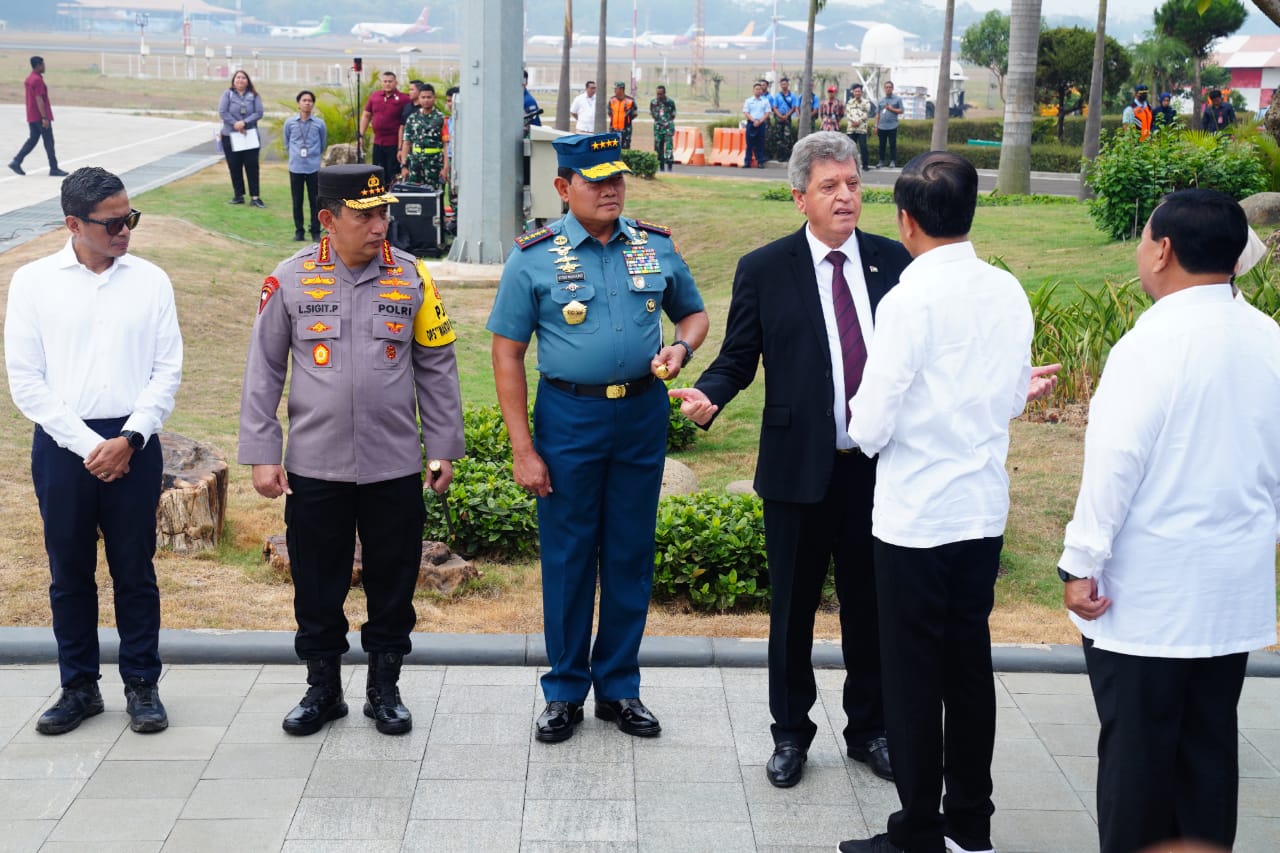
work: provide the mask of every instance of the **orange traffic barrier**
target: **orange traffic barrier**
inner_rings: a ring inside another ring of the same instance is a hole
[[[738,167],[742,166],[745,149],[745,131],[740,128],[723,128],[723,147],[719,150],[717,160],[718,165]]]
[[[692,156],[694,148],[692,136],[696,129],[687,127],[676,127],[673,142],[673,161],[682,164],[687,164]]]
[[[703,136],[700,128],[694,128],[692,132],[694,146],[692,154],[687,165],[698,166],[706,165]]]
[[[735,131],[731,128],[718,127],[714,129],[712,152],[709,162],[713,165],[722,166],[729,166],[733,159],[733,147],[732,136]]]

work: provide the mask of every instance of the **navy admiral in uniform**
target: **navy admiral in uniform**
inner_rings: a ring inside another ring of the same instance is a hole
[[[294,649],[307,666],[309,690],[282,723],[288,733],[307,736],[346,712],[340,677],[340,657],[349,649],[343,605],[349,588],[356,531],[363,545],[363,582],[369,611],[360,639],[370,659],[364,711],[386,735],[409,732],[413,719],[399,698],[398,678],[416,616],[412,599],[419,570],[424,519],[422,453],[442,463],[430,487],[443,494],[452,479],[451,461],[465,454],[453,331],[425,265],[387,244],[388,206],[396,200],[384,190],[382,167],[346,165],[322,169],[319,174],[320,221],[329,235],[280,264],[263,285],[246,366],[240,422],[239,462],[252,465],[254,489],[269,499],[286,494],[285,515],[298,627]],[[283,435],[277,411],[290,358],[289,441],[281,466]]]
[[[512,443],[514,480],[537,496],[543,587],[544,630],[550,669],[541,679],[547,706],[536,722],[536,739],[553,743],[568,738],[582,718],[586,695],[594,688],[595,715],[636,736],[659,735],[660,723],[640,701],[639,647],[646,620],[652,584],[656,511],[664,464],[669,407],[663,379],[674,378],[706,336],[708,319],[692,276],[666,228],[623,217],[626,166],[620,159],[619,134],[568,135],[554,140],[560,168],[554,185],[570,211],[562,219],[519,237],[507,261],[489,322],[497,394]],[[526,348],[536,333],[539,374],[532,437],[527,416]],[[599,629],[593,646],[591,634],[597,577],[600,588]],[[672,339],[663,338],[662,313],[676,324]]]

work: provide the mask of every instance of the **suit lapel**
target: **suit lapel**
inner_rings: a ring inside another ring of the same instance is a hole
[[[827,331],[819,297],[815,270],[804,226],[793,236],[791,248],[793,269],[792,278],[798,285],[797,299],[801,310],[809,320],[818,339],[826,341]]]
[[[858,245],[859,253],[873,317],[880,300],[887,291],[888,287],[879,254],[878,246],[867,238],[859,228],[855,233]]]

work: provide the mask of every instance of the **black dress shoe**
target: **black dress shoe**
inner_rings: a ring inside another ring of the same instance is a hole
[[[96,681],[80,681],[64,687],[58,701],[40,716],[36,725],[37,732],[48,735],[56,735],[68,732],[79,726],[82,721],[90,717],[104,712],[104,703]]]
[[[621,731],[634,736],[645,737],[658,736],[661,732],[660,722],[644,705],[639,698],[626,698],[621,700],[602,702],[596,701],[594,715],[599,719],[615,722]]]
[[[49,176],[54,177],[64,177],[69,175],[69,173],[59,168],[53,168],[48,172]]]
[[[884,737],[879,737],[869,740],[861,745],[849,745],[847,751],[849,757],[866,764],[873,773],[883,779],[890,781],[894,780],[887,742]]]
[[[26,174],[19,163],[13,161],[8,164],[8,168],[9,168],[14,172],[19,175],[24,175]]]
[[[394,735],[408,733],[412,728],[412,715],[401,700],[398,683],[403,656],[395,652],[370,653],[366,689],[366,701],[363,707],[363,715],[375,720],[375,727],[380,733]]]
[[[803,775],[804,765],[807,760],[807,752],[794,743],[790,742],[783,742],[776,745],[773,753],[766,766],[766,775],[770,783],[775,787],[784,788],[792,787],[799,782]]]
[[[303,241],[306,239],[303,230],[296,230],[293,239],[295,241]]]
[[[581,704],[559,701],[550,701],[537,719],[535,727],[535,737],[537,741],[549,743],[562,742],[572,736],[576,725],[583,721],[583,708]]]
[[[156,684],[148,682],[139,677],[131,677],[126,680],[124,691],[127,702],[127,711],[130,717],[130,729],[137,733],[153,733],[163,731],[168,727],[167,713],[160,699]]]
[[[244,196],[236,196],[229,200],[227,204],[236,205],[241,205],[245,204]]]
[[[282,728],[289,734],[302,736],[314,734],[327,722],[347,715],[348,707],[343,698],[340,671],[340,657],[307,660],[309,688],[301,701],[287,714],[282,723]]]
[[[265,208],[265,205],[261,199],[257,197],[253,197],[250,202],[250,205],[259,208]]]
[[[887,833],[882,833],[867,839],[859,839],[843,841],[838,846],[839,853],[905,853],[901,849],[895,846],[889,839]]]
[[[317,231],[313,231],[309,234],[312,241],[317,242],[321,239],[321,234]]]

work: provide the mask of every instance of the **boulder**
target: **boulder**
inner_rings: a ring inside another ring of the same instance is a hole
[[[454,593],[464,581],[480,577],[481,573],[468,561],[458,555],[452,553],[443,542],[423,541],[417,587],[448,596]],[[273,571],[286,579],[290,578],[290,563],[285,534],[277,534],[268,538],[263,549],[263,555]],[[351,581],[352,587],[361,583],[363,570],[361,543],[356,539]]]
[[[681,494],[690,494],[698,490],[696,477],[688,466],[667,456],[665,463],[660,494],[660,498]]]
[[[225,515],[228,478],[228,466],[221,453],[209,446],[172,432],[162,432],[159,436],[163,460],[162,491],[156,512],[157,548],[186,553],[215,549],[220,541]]]
[[[357,155],[357,148],[355,143],[338,143],[328,147],[322,156],[322,166],[328,166],[350,164],[356,164],[361,162]]]
[[[1272,192],[1263,192],[1251,196],[1240,202],[1246,214],[1249,223],[1254,226],[1273,226],[1280,225],[1280,193]]]
[[[1271,102],[1263,117],[1263,124],[1265,128],[1280,145],[1280,87],[1273,91]]]
[[[726,485],[725,490],[728,494],[743,495],[756,495],[752,480],[737,480]]]

